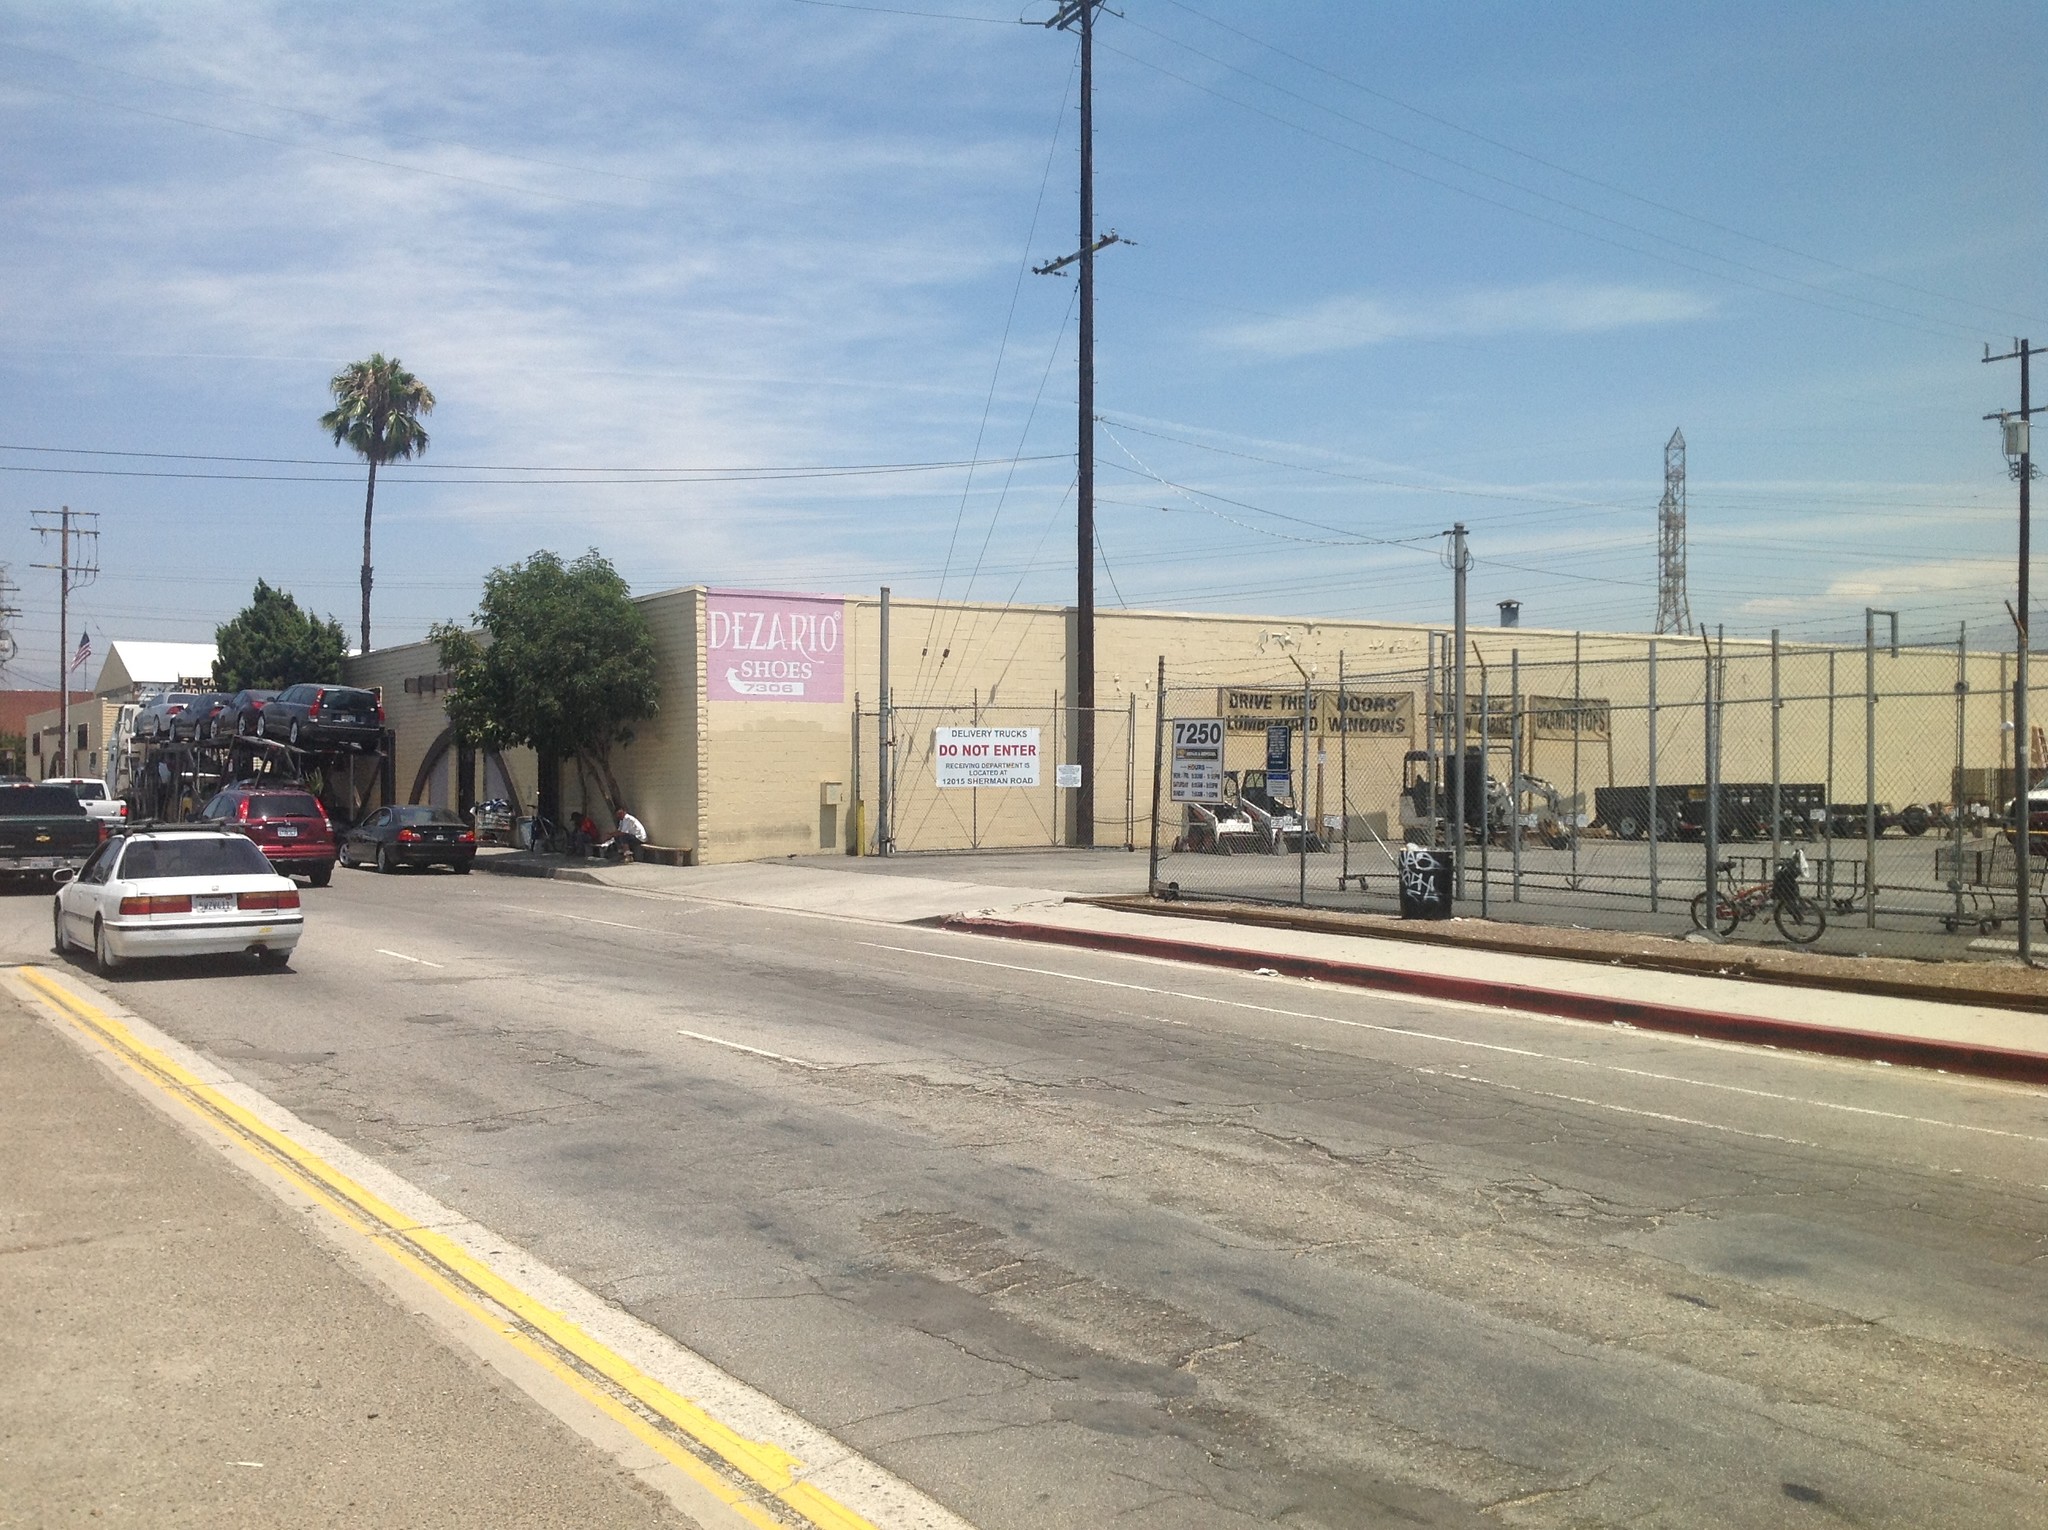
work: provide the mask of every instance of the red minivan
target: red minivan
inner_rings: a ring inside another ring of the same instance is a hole
[[[336,837],[326,809],[311,790],[302,786],[243,784],[224,788],[206,803],[199,816],[201,821],[251,838],[281,875],[307,877],[314,888],[329,885],[336,858]]]

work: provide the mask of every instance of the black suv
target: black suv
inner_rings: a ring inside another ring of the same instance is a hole
[[[384,724],[384,713],[375,693],[365,689],[306,683],[289,687],[265,704],[258,716],[257,731],[263,737],[305,747],[342,747],[371,752],[379,746]]]

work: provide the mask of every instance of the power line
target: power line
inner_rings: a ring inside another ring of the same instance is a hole
[[[1178,0],[1166,0],[1175,8],[1292,62],[1437,125],[1580,182],[1698,225],[1859,278],[2005,317],[2029,317],[2010,310],[1990,306],[1843,264],[1702,216],[1589,175],[1436,114],[1282,48]],[[1224,60],[1213,60],[1225,67],[1258,79]],[[1163,33],[1153,33],[1176,46],[1188,47]],[[1153,30],[1126,18],[1127,23],[1147,31]]]
[[[1243,100],[1152,61],[1105,43],[1104,48],[1131,62],[1206,94],[1351,154],[1476,201],[1599,243],[1732,285],[1862,319],[1944,338],[1950,333],[1976,333],[1974,327],[1851,295],[1849,301],[1900,312],[1923,322],[1910,323],[1764,285],[1612,238],[1494,197],[1343,140],[1281,114]],[[1450,161],[1460,167],[1529,195],[1676,248],[1693,250],[1684,244],[1532,190],[1498,176]],[[1816,284],[1766,271],[1768,279],[1825,292]],[[1697,251],[1707,258],[1743,269],[1761,270],[1709,251]],[[1331,108],[1319,108],[1348,121],[1357,121]],[[1367,131],[1391,137],[1365,123],[1355,123]],[[1427,150],[1420,150],[1434,158],[1447,158]]]
[[[627,470],[644,476],[553,478],[538,477],[466,478],[396,472],[387,481],[420,485],[488,485],[498,487],[566,486],[580,487],[804,481],[809,480],[881,477],[1058,460],[1065,454],[1038,455],[988,460],[815,468],[776,468],[729,470]],[[67,467],[0,463],[0,472],[60,476],[187,481],[352,483],[358,480],[344,474],[272,474]]]
[[[984,465],[1001,465],[1009,461],[1052,460],[1050,456],[1044,458],[964,459],[866,464],[672,466],[658,467],[472,464],[414,464],[414,470],[422,472],[442,471],[604,473],[640,473],[876,471],[915,470]],[[160,452],[150,451],[13,445],[0,443],[0,451],[160,460],[282,465],[331,465],[335,459]]]

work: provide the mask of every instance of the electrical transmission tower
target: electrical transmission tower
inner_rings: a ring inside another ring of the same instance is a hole
[[[1675,428],[1665,447],[1665,487],[1658,511],[1659,551],[1658,584],[1658,607],[1654,632],[1689,634],[1694,626],[1686,585],[1687,544],[1686,447],[1681,430]]]

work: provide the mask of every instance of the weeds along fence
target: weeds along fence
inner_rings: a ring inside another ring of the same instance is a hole
[[[1455,911],[1503,919],[1629,929],[1687,928],[1695,899],[1769,885],[1781,861],[1804,856],[1804,889],[1826,912],[1822,949],[1951,957],[2010,948],[2019,895],[2005,806],[2016,793],[2009,655],[1969,651],[1965,641],[1895,645],[1874,616],[1869,641],[1857,647],[1710,643],[1702,637],[1618,642],[1533,634],[1530,654],[1495,633],[1468,658],[1461,725],[1451,640],[1432,633],[1420,666],[1325,665],[1283,678],[1165,680],[1153,754],[1162,785],[1152,823],[1156,890],[1166,895],[1390,911],[1398,905],[1397,858],[1402,846],[1436,846],[1452,861]],[[1767,897],[1747,902],[1732,939],[1777,939]],[[2048,766],[2039,730],[2029,744],[2034,779]],[[2037,839],[2034,896],[2048,861]]]

